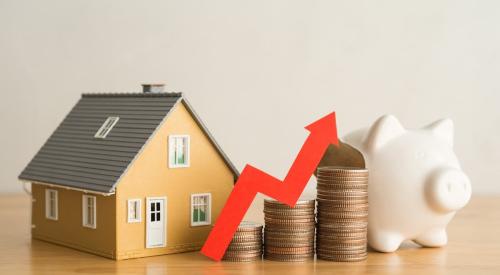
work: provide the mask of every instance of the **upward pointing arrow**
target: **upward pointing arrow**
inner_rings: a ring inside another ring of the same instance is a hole
[[[305,127],[310,133],[297,156],[284,180],[282,181],[260,170],[249,165],[245,166],[229,197],[205,243],[200,252],[218,262],[222,258],[233,236],[250,205],[258,192],[273,198],[292,207],[296,204],[307,183],[320,161],[324,153],[330,144],[338,145],[335,112],[328,115]]]

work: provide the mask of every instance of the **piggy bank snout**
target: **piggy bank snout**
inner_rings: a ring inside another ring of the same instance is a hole
[[[468,202],[471,196],[471,187],[469,178],[461,170],[454,168],[441,168],[434,171],[428,181],[426,191],[427,198],[432,208],[440,212],[444,212],[445,213],[458,210],[464,207]]]

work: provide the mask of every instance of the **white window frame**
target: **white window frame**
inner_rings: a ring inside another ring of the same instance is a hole
[[[97,220],[96,211],[97,202],[96,201],[96,196],[87,195],[83,195],[82,198],[82,225],[85,227],[89,228],[96,229]],[[88,198],[93,198],[93,224],[91,224],[87,223],[88,211]]]
[[[127,219],[128,223],[137,223],[141,222],[142,218],[142,200],[140,199],[129,199],[127,202],[127,214],[128,218]],[[131,209],[135,204],[135,209],[136,217],[134,218],[131,214]]]
[[[194,193],[196,194],[191,194],[191,203],[190,201],[191,207],[190,220],[191,226],[199,226],[210,225],[211,223],[211,218],[212,202],[211,193]],[[208,199],[208,206],[207,204],[208,209],[206,215],[207,218],[206,221],[199,221],[197,222],[193,221],[194,215],[193,217],[194,211],[194,198],[197,197],[202,197],[207,195]]]
[[[58,220],[58,191],[53,189],[46,189],[45,192],[45,216],[47,219],[54,220]],[[51,210],[51,199],[50,195],[53,194],[54,194],[54,216],[52,216],[50,215],[52,211]]]
[[[112,117],[108,117],[102,125],[95,134],[94,137],[95,138],[99,138],[103,139],[106,138],[106,137],[119,120],[119,117],[115,116],[110,116]]]
[[[188,135],[169,135],[168,144],[168,152],[169,150],[168,158],[169,168],[185,168],[190,166],[190,136]],[[185,140],[185,145],[184,143],[185,149],[185,163],[183,164],[179,164],[175,163],[175,159],[176,147],[175,140],[179,138],[181,138]]]

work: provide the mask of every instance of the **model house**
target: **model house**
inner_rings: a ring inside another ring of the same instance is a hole
[[[19,176],[20,180],[32,183],[32,237],[115,259],[123,259],[199,250],[232,189],[238,173],[182,94],[163,92],[162,85],[144,85],[144,93],[124,94],[84,94],[70,112]]]

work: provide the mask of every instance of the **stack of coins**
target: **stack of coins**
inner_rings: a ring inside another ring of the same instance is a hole
[[[360,261],[367,258],[367,236],[368,214],[368,170],[361,168],[331,167],[319,167],[317,173],[317,200],[318,204],[317,215],[317,257],[321,259],[335,261]]]
[[[291,208],[286,205],[274,200],[264,200],[264,207],[265,224],[264,233],[264,258],[269,260],[282,261],[305,261],[314,258],[315,219],[315,200],[306,200],[298,201],[295,207]]]
[[[239,226],[233,237],[231,242],[226,251],[224,257],[223,255],[223,260],[228,261],[235,261],[240,262],[247,261],[262,260],[262,233],[263,225],[255,223],[246,221],[242,221]]]

